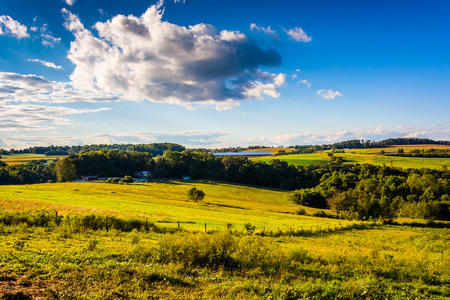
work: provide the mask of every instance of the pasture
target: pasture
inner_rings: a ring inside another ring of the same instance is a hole
[[[450,167],[450,158],[432,158],[410,157],[388,156],[378,154],[382,151],[389,153],[397,153],[397,148],[403,148],[407,152],[414,150],[443,148],[444,149],[449,148],[448,146],[430,145],[420,145],[404,146],[400,146],[384,148],[356,149],[345,150],[345,153],[335,153],[334,156],[344,158],[344,163],[359,164],[366,163],[376,165],[382,165],[391,166],[399,168],[427,168],[441,170],[445,166]],[[280,155],[273,157],[256,157],[251,159],[268,163],[273,159],[277,159],[288,162],[289,164],[298,165],[323,164],[331,161],[328,155],[329,151],[320,151],[322,152],[311,154],[302,154]]]
[[[71,183],[18,186],[3,186],[0,192],[0,216],[24,213],[38,214],[44,210],[65,215],[60,222],[52,221],[31,225],[23,222],[10,225],[0,224],[0,299],[257,299],[448,299],[450,295],[450,229],[445,229],[386,225],[369,223],[341,231],[328,230],[296,235],[265,235],[262,231],[246,231],[243,226],[246,222],[272,229],[279,226],[301,226],[333,224],[343,224],[347,221],[299,216],[292,213],[299,207],[287,201],[285,191],[211,182],[176,182],[120,185],[97,183]],[[77,215],[91,215],[104,216],[149,218],[157,227],[126,232],[114,228],[96,230],[73,225]],[[193,186],[206,192],[203,202],[195,203],[186,201],[186,191]],[[212,224],[207,234],[195,225],[206,220]],[[174,223],[179,219],[196,223],[183,223],[180,230]]]
[[[243,228],[243,224],[250,223],[258,229],[273,230],[287,230],[291,227],[297,229],[315,226],[342,226],[351,223],[347,221],[331,219],[319,219],[308,216],[300,216],[295,213],[301,207],[288,200],[288,192],[283,190],[267,189],[234,184],[200,181],[189,182],[177,181],[172,181],[168,183],[138,183],[126,185],[120,184],[94,183],[68,183],[25,185],[19,186],[3,186],[0,190],[0,209],[7,211],[37,211],[43,209],[57,211],[59,215],[87,214],[92,213],[127,218],[136,218],[147,219],[151,222],[160,223],[168,227],[178,227],[178,221],[183,229],[203,230],[206,222],[208,229],[224,229],[228,223],[238,228]],[[187,200],[187,191],[193,187],[203,190],[207,197],[202,201],[197,203]],[[319,209],[303,207],[309,215],[320,210]],[[332,212],[326,209],[327,214]]]

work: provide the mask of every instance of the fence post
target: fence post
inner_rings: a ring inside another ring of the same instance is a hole
[[[178,221],[178,230],[180,227],[180,221]]]
[[[205,233],[207,233],[207,224],[205,222]]]

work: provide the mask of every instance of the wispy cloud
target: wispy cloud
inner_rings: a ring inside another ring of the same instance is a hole
[[[296,41],[301,42],[309,42],[313,39],[310,37],[309,37],[303,29],[299,27],[294,27],[296,28],[288,29],[289,30],[285,29],[284,30],[289,37]]]
[[[69,125],[72,123],[70,119],[65,116],[80,114],[97,112],[101,111],[110,110],[110,108],[103,108],[91,110],[85,109],[78,109],[62,107],[47,106],[30,104],[10,104],[0,103],[0,118],[2,121],[0,125],[0,131],[35,130],[40,130],[52,128],[56,125],[59,126],[64,126]]]
[[[161,132],[129,132],[117,134],[102,134],[94,133],[76,137],[72,136],[53,134],[43,136],[35,135],[32,137],[28,136],[0,137],[0,147],[8,149],[14,148],[19,149],[39,145],[43,146],[54,145],[78,145],[101,144],[126,144],[131,143],[135,144],[144,143],[172,142],[181,144],[190,147],[209,147],[220,144],[220,139],[229,135],[229,133],[221,132],[188,132],[165,133]]]
[[[250,27],[252,31],[253,30],[260,31],[270,35],[276,35],[276,32],[273,30],[272,30],[270,26],[266,27],[259,26],[254,23],[251,23]]]
[[[86,91],[75,88],[69,83],[50,81],[40,76],[32,75],[23,75],[15,73],[0,72],[0,103],[13,102],[34,102],[57,103],[68,103],[81,101],[86,102],[108,102],[126,100],[120,95],[111,93]]]
[[[58,69],[62,69],[62,66],[58,66],[51,62],[49,62],[37,59],[28,59],[26,60],[32,62],[36,62],[40,63],[45,66],[51,68]]]
[[[343,94],[337,91],[332,91],[331,89],[325,90],[327,89],[320,89],[322,90],[317,90],[317,95],[325,99],[334,99],[339,96],[343,96]]]
[[[48,24],[43,24],[43,25],[40,29],[40,36],[42,40],[42,45],[47,46],[54,46],[55,43],[59,43],[61,40],[61,38],[57,38],[53,36],[52,37],[52,32],[48,30],[47,25]]]
[[[0,16],[0,35],[5,35],[12,36],[18,39],[29,37],[26,26],[21,24],[17,21],[11,18],[10,16],[9,16],[4,15]]]
[[[307,88],[310,88],[311,87],[311,83],[309,82],[307,81],[309,80],[303,79],[305,80],[300,80],[299,83],[301,83],[307,86]]]

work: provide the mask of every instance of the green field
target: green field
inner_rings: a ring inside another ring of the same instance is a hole
[[[262,157],[258,157],[252,158],[252,160],[265,162],[268,163],[274,159],[279,159],[279,160],[288,162],[289,164],[305,166],[305,165],[318,164],[324,164],[331,161],[326,154],[314,153],[312,154],[300,154],[282,155]]]
[[[14,164],[27,163],[33,161],[45,160],[48,161],[54,161],[57,159],[67,157],[65,156],[46,156],[43,154],[23,153],[25,154],[12,154],[4,155],[6,154],[1,155],[0,161],[2,161],[8,164]]]
[[[384,149],[365,149],[349,150],[344,153],[335,153],[334,156],[343,158],[345,163],[361,164],[366,163],[376,165],[383,165],[401,168],[427,168],[441,170],[445,166],[450,167],[450,158],[429,158],[407,157],[386,156],[372,153],[378,153]],[[277,159],[288,162],[289,164],[298,165],[323,164],[331,161],[328,155],[328,150],[321,153],[307,154],[299,154],[283,155],[271,157],[260,157],[252,158],[252,160],[258,161],[269,162],[274,159]],[[384,148],[385,151],[392,151],[392,148]]]
[[[205,222],[210,229],[224,228],[229,223],[240,227],[244,224],[249,222],[258,228],[266,227],[267,230],[286,229],[290,227],[297,228],[315,226],[331,226],[349,223],[341,220],[321,219],[295,215],[300,206],[288,201],[288,192],[281,190],[275,190],[222,183],[172,181],[168,183],[143,183],[126,185],[99,183],[67,183],[12,186],[3,186],[0,190],[0,207],[6,210],[49,209],[58,211],[60,215],[75,214],[99,213],[122,217],[130,217],[147,218],[153,222],[163,222],[168,226],[178,226],[179,220],[183,228],[203,229]],[[202,190],[206,193],[205,199],[197,204],[187,200],[187,191],[193,187]],[[304,207],[306,211],[311,214],[319,209]]]
[[[369,223],[348,227],[351,222],[297,215],[293,213],[300,207],[289,202],[285,191],[257,188],[217,182],[184,182],[175,181],[167,183],[137,184],[73,183],[3,186],[0,190],[0,218],[5,221],[23,218],[21,222],[0,224],[0,299],[449,299],[450,293],[450,230]],[[77,216],[93,216],[100,218],[110,217],[147,219],[157,225],[147,230],[121,231],[115,228],[94,230],[74,223]],[[193,186],[206,192],[206,198],[197,204],[186,200],[186,191]],[[257,227],[254,232],[244,229],[244,223],[251,223]],[[203,231],[205,221],[208,225],[208,234]],[[56,223],[55,212],[63,219]],[[33,221],[35,225],[29,225],[23,217]],[[305,207],[309,214],[316,210]],[[181,230],[176,226],[181,221]]]

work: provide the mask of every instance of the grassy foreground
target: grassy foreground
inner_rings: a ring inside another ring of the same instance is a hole
[[[287,200],[286,192],[220,183],[198,182],[174,182],[170,183],[118,185],[95,183],[44,184],[24,186],[3,186],[0,190],[0,215],[23,221],[0,224],[0,299],[448,299],[450,295],[450,229],[424,228],[409,226],[366,224],[343,230],[333,230],[332,226],[342,226],[349,223],[341,220],[316,218],[293,214],[298,207]],[[78,222],[84,216],[97,216],[90,221],[98,222],[106,217],[130,220],[129,224],[140,225],[131,218],[149,221],[153,225],[130,231],[111,227],[95,228],[94,224]],[[206,198],[201,204],[186,201],[186,191],[193,186],[206,192]],[[307,226],[331,226],[330,230],[307,232]],[[287,234],[287,227],[299,228],[304,225],[305,231]],[[256,230],[245,230],[243,224],[250,222],[256,226]],[[204,220],[208,220],[208,233],[203,230]],[[265,235],[262,226],[273,234]],[[183,221],[180,229],[176,226],[179,220]],[[57,210],[59,218],[52,215]]]
[[[450,276],[449,229],[419,229],[390,226],[305,237],[266,237],[223,231],[209,234],[178,232],[170,234],[150,233],[135,231],[128,233],[117,231],[87,231],[75,232],[63,227],[37,228],[21,226],[1,226],[0,231],[0,298],[5,299],[81,299],[448,299],[450,295]]]

